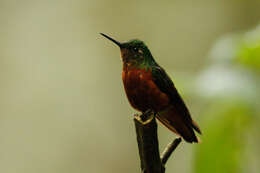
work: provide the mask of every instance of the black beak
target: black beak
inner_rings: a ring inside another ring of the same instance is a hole
[[[120,47],[121,49],[122,45],[121,43],[106,35],[102,33],[100,33],[101,35],[110,40]]]

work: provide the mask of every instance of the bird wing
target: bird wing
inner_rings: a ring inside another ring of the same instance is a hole
[[[175,110],[178,112],[179,116],[183,119],[187,126],[191,126],[193,128],[199,133],[201,134],[201,132],[196,122],[193,121],[189,112],[185,104],[177,90],[174,85],[172,81],[163,68],[162,68],[158,65],[157,65],[153,68],[152,72],[152,76],[155,83],[160,90],[169,96],[171,103],[172,106],[174,106]]]

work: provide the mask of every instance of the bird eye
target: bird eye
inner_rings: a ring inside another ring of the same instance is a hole
[[[137,52],[139,50],[137,49],[139,48],[135,47],[132,49]]]

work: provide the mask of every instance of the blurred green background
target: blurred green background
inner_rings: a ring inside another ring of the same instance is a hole
[[[138,38],[147,43],[158,63],[165,68],[184,98],[194,118],[200,125],[203,132],[201,144],[181,144],[166,165],[166,172],[191,173],[218,172],[225,173],[258,173],[260,168],[260,135],[259,131],[260,119],[260,0],[198,0],[194,2],[186,0],[148,1],[91,0],[57,1],[50,0],[40,1],[26,0],[22,1],[8,0],[0,0],[0,141],[0,173],[67,173],[140,172],[138,152],[133,121],[134,110],[129,105],[124,93],[121,77],[122,64],[117,47],[99,35],[101,31],[120,41]],[[160,149],[162,149],[176,136],[159,124]]]

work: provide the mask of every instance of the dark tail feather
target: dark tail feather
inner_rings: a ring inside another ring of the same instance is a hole
[[[194,130],[196,130],[199,134],[203,134],[202,133],[197,123],[193,120],[192,121],[192,126]]]
[[[200,133],[201,133],[200,129],[199,129],[197,124],[194,121],[193,123],[187,122],[185,120],[174,108],[173,106],[165,111],[158,113],[158,117],[157,115],[158,120],[168,128],[175,133],[176,133],[182,137],[183,137],[184,140],[190,143],[194,142],[198,144],[199,140],[196,136],[193,130],[193,128]]]

